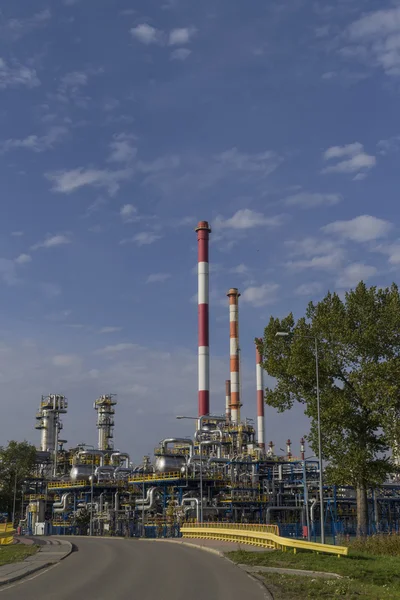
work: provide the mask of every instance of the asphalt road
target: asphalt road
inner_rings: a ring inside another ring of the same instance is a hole
[[[78,550],[55,566],[14,584],[0,588],[0,600],[263,600],[265,597],[261,587],[241,570],[222,558],[210,553],[176,544],[134,540],[69,538],[76,546]]]

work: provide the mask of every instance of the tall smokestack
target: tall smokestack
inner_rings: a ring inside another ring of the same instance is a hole
[[[226,390],[226,422],[229,423],[231,418],[231,382],[230,380],[226,380],[225,384]]]
[[[256,373],[257,395],[257,434],[258,446],[263,449],[265,449],[264,415],[264,385],[263,376],[264,374],[262,366],[262,357],[258,349],[257,344],[263,342],[259,338],[256,342]]]
[[[233,424],[238,424],[240,420],[240,385],[239,362],[239,334],[238,311],[238,301],[240,294],[237,288],[231,288],[227,294],[229,301],[230,331],[230,362],[231,384],[231,420]]]
[[[209,404],[209,386],[210,382],[209,365],[209,236],[211,229],[207,221],[200,221],[196,228],[198,243],[198,416],[208,415],[210,411]]]

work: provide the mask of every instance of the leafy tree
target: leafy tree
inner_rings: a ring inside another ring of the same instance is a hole
[[[16,489],[16,506],[21,506],[21,496],[24,480],[32,474],[34,470],[36,455],[36,448],[25,441],[23,442],[10,441],[6,447],[0,447],[0,512],[7,512],[11,516],[13,508],[14,493]]]
[[[400,413],[400,297],[398,287],[394,284],[387,289],[369,288],[361,281],[356,288],[346,293],[343,301],[336,293],[329,293],[317,304],[309,303],[305,316],[296,322],[292,313],[281,320],[271,317],[259,346],[264,358],[263,366],[267,372],[277,380],[276,387],[266,389],[266,403],[281,412],[289,410],[297,401],[305,406],[305,413],[311,420],[310,443],[313,450],[317,452],[317,421],[315,337],[318,345],[322,446],[323,458],[329,462],[326,472],[327,481],[331,483],[354,485],[357,496],[357,534],[362,535],[368,532],[367,490],[382,483],[395,466],[387,454],[390,447],[397,448],[400,441],[399,417]],[[277,331],[289,332],[291,337],[275,337]]]

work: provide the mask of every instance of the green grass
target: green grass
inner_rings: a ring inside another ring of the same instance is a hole
[[[33,555],[38,551],[39,547],[35,545],[15,544],[11,545],[5,546],[0,546],[0,566],[11,563],[22,561],[29,556]]]
[[[349,557],[338,557],[307,552],[299,552],[295,555],[289,552],[272,551],[268,552],[248,552],[241,550],[227,554],[229,558],[237,563],[251,565],[259,565],[271,567],[290,568],[337,573],[341,575],[346,579],[340,580],[336,579],[328,580],[317,578],[275,574],[262,574],[265,579],[267,586],[273,593],[276,600],[304,600],[310,598],[318,598],[331,599],[335,598],[375,600],[400,600],[400,558],[395,556],[377,556],[359,552],[351,551]]]

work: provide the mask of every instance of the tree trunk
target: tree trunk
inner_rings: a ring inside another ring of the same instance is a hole
[[[365,484],[359,483],[356,488],[357,500],[357,536],[364,536],[368,535],[368,524],[368,511],[367,490]]]

